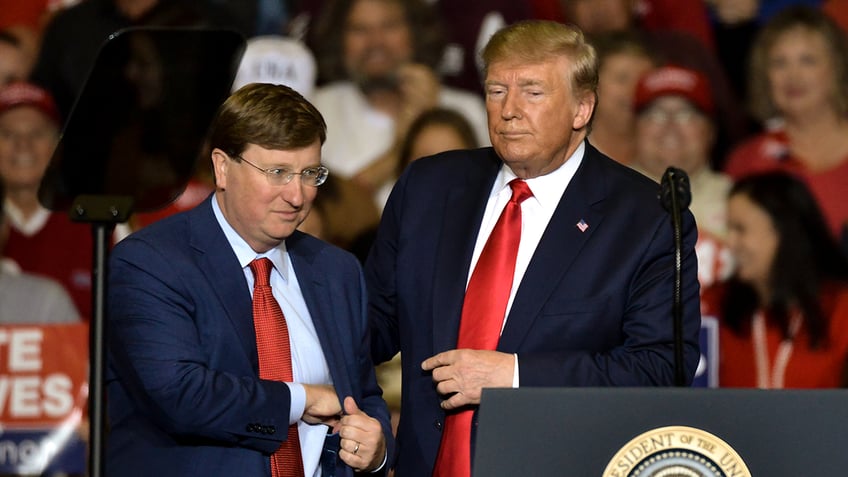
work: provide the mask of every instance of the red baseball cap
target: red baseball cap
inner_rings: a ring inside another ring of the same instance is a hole
[[[705,75],[696,71],[677,66],[665,66],[656,69],[646,74],[638,81],[634,99],[635,111],[640,112],[656,99],[662,96],[673,95],[679,95],[690,101],[703,112],[711,115],[714,111],[714,104],[709,83]]]
[[[34,107],[46,115],[57,124],[61,124],[61,117],[54,100],[49,92],[33,84],[25,82],[14,82],[4,87],[0,88],[0,114],[17,107],[26,106]]]

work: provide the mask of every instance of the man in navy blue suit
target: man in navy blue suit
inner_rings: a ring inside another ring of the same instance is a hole
[[[485,90],[491,148],[443,153],[412,163],[395,185],[366,265],[372,327],[372,352],[376,363],[402,352],[402,404],[398,435],[397,474],[404,477],[446,475],[441,456],[449,455],[454,442],[444,438],[454,414],[478,409],[482,388],[540,386],[664,386],[674,384],[673,296],[675,252],[671,219],[658,202],[658,184],[603,155],[586,140],[597,98],[597,58],[579,30],[554,22],[530,21],[513,24],[495,34],[481,53],[485,68]],[[521,230],[511,287],[495,349],[457,349],[461,321],[481,319],[465,300],[466,288],[497,220],[511,196],[510,181],[523,179],[533,196],[521,202]],[[698,363],[699,294],[694,253],[696,230],[691,213],[683,213],[683,370],[690,381]],[[468,477],[448,470],[452,477]]]
[[[377,384],[370,355],[364,279],[356,257],[295,229],[307,215],[328,171],[321,164],[321,148],[327,129],[319,112],[299,94],[284,86],[251,83],[234,93],[220,108],[210,131],[211,156],[217,191],[195,209],[164,219],[129,236],[116,246],[110,261],[108,398],[110,425],[107,458],[109,476],[271,476],[271,457],[287,439],[289,425],[296,425],[304,475],[350,476],[355,472],[385,471],[393,440],[388,411]],[[270,274],[271,291],[285,318],[291,350],[291,383],[260,378],[260,361],[251,300],[254,278],[250,262],[267,258],[273,265]],[[282,460],[282,467],[296,466],[294,462]]]

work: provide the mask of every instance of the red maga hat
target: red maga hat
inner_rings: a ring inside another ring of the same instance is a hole
[[[684,97],[706,114],[714,114],[714,104],[709,83],[706,76],[696,71],[676,66],[665,66],[656,69],[644,75],[637,84],[634,100],[635,111],[639,112],[645,108],[653,101],[661,96],[676,95]]]
[[[61,124],[61,118],[57,107],[52,97],[49,92],[33,84],[25,82],[14,82],[4,87],[0,88],[0,114],[17,107],[28,106],[36,108],[46,115],[57,124]]]

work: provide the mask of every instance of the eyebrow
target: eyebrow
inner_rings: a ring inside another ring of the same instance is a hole
[[[520,88],[531,86],[544,86],[546,85],[545,81],[538,79],[519,79],[516,85]],[[507,86],[506,82],[497,81],[493,80],[488,80],[483,84],[486,86]]]

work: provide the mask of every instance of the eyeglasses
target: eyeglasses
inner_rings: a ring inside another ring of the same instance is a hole
[[[697,110],[693,108],[688,108],[676,110],[671,110],[655,107],[648,109],[642,113],[642,117],[657,125],[665,125],[673,122],[678,125],[686,125],[692,122],[696,119],[702,117],[701,113]]]
[[[322,185],[328,179],[329,171],[325,166],[312,167],[304,169],[300,172],[295,172],[280,168],[274,168],[264,169],[249,161],[237,154],[237,158],[264,174],[271,185],[278,186],[289,184],[295,176],[300,176],[303,184],[314,187]]]

